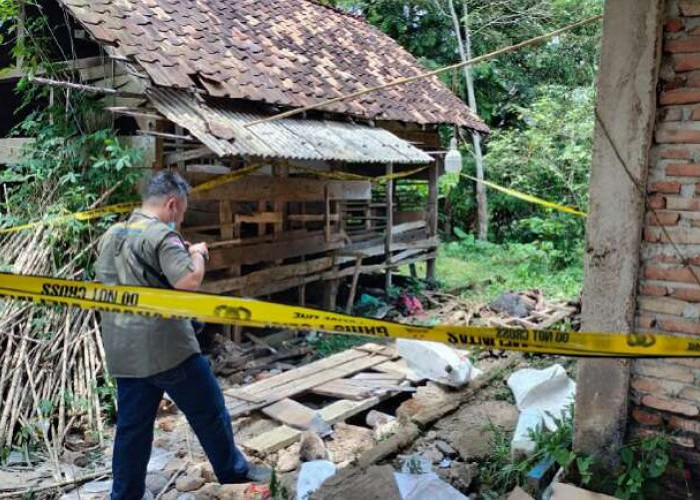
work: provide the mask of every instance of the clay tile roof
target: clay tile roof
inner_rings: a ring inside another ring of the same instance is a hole
[[[98,42],[111,45],[115,53],[140,65],[157,86],[182,89],[197,88],[213,96],[243,99],[287,107],[299,107],[425,72],[425,68],[396,42],[360,18],[318,4],[311,0],[60,0]],[[452,123],[487,132],[488,128],[465,104],[434,77],[369,94],[359,99],[339,103],[324,110],[378,120],[393,120],[424,124]]]

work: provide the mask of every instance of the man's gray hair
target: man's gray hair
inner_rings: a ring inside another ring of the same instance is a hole
[[[191,189],[189,185],[178,173],[166,170],[160,170],[150,176],[144,184],[142,191],[142,199],[145,201],[152,198],[157,198],[173,196],[182,197],[187,197]]]

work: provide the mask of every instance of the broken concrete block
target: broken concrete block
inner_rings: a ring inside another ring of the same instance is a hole
[[[375,444],[373,431],[366,428],[342,423],[338,423],[334,429],[333,438],[328,444],[328,449],[331,460],[337,464],[349,462],[353,461],[364,452],[374,447]]]
[[[220,491],[221,485],[215,484],[206,484],[200,489],[192,493],[195,500],[218,500]]]
[[[595,493],[570,485],[562,483],[557,483],[553,485],[553,491],[551,500],[616,500],[615,498],[604,494]]]
[[[397,485],[393,468],[388,465],[383,466],[374,466],[367,469],[355,469],[346,474],[340,473],[326,480],[320,488],[309,498],[312,500],[402,500],[401,494]],[[433,498],[432,496],[425,496],[424,499]]]
[[[221,485],[218,491],[217,498],[219,500],[247,500],[246,492],[249,487],[249,484],[227,484],[225,485]]]
[[[439,343],[402,339],[398,339],[396,343],[398,354],[405,359],[410,369],[418,375],[443,384],[455,387],[460,387],[466,384],[479,373],[472,365],[469,359],[462,353],[446,345]]]
[[[301,436],[299,458],[301,462],[311,462],[321,460],[325,460],[329,457],[323,440],[314,431],[304,431]]]
[[[300,457],[300,451],[301,447],[299,443],[297,443],[279,452],[275,468],[277,472],[283,473],[295,470],[299,467],[301,462]]]
[[[375,410],[371,410],[367,415],[365,420],[368,425],[375,430],[379,427],[388,423],[390,423],[396,420],[396,418],[392,416],[382,412]]]

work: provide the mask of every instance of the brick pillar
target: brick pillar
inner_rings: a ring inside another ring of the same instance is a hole
[[[655,143],[650,159],[648,192],[659,217],[654,217],[650,210],[645,214],[643,239],[640,257],[641,269],[636,316],[637,330],[663,335],[682,334],[700,335],[700,287],[663,232],[662,225],[691,265],[700,273],[700,146],[700,0],[670,0],[667,4],[664,22],[662,67],[659,82],[659,93]],[[636,360],[632,366],[628,439],[662,433],[666,434],[673,444],[673,455],[688,464],[693,475],[691,486],[696,496],[700,493],[700,385],[700,359],[669,359],[665,360]],[[671,496],[684,497],[686,484],[678,478]]]

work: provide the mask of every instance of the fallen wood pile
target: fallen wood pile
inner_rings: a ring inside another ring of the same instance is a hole
[[[488,305],[476,307],[468,301],[456,295],[437,291],[423,291],[423,295],[433,308],[432,313],[439,323],[465,326],[474,325],[481,325],[514,328],[546,329],[566,319],[574,319],[580,313],[580,304],[565,302],[547,301],[541,291],[536,290],[521,292],[506,292]]]
[[[58,450],[73,429],[94,431],[101,443],[103,436],[103,416],[100,400],[100,386],[109,391],[109,382],[102,377],[105,371],[105,358],[96,317],[93,312],[57,307],[46,308],[19,302],[0,302],[0,412],[0,447],[13,445],[21,430],[24,442],[34,441],[46,446],[52,462],[56,460]],[[8,236],[0,242],[0,253],[5,267],[18,274],[50,275],[73,278],[83,273],[77,263],[91,250],[89,246],[76,251],[69,263],[59,270],[52,267],[50,231],[43,228],[33,232],[23,232]]]

